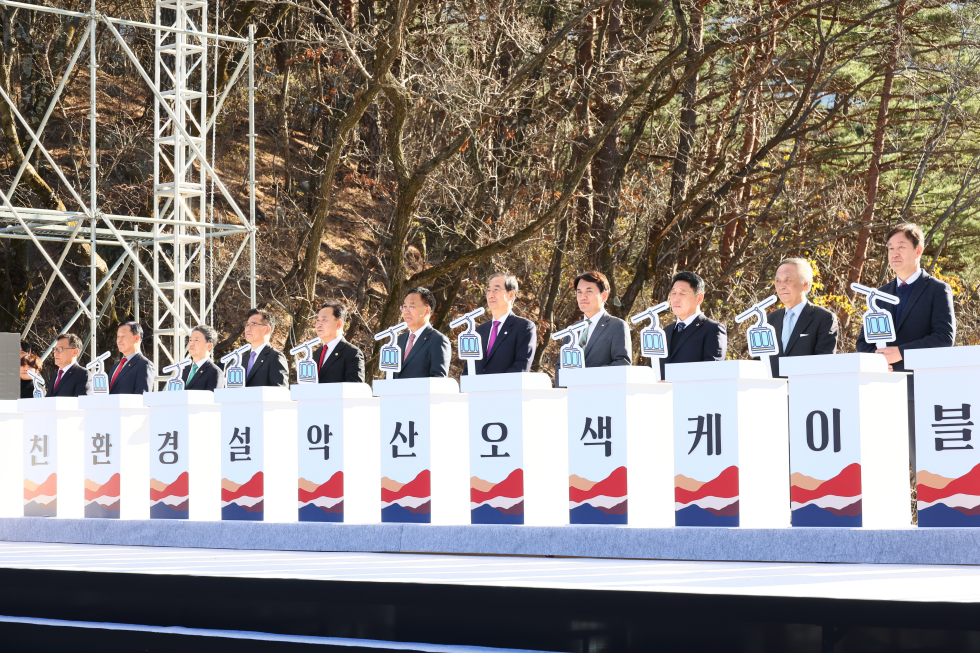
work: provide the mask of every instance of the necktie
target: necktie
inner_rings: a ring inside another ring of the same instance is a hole
[[[686,325],[684,322],[678,322],[676,328],[676,333],[679,334],[685,329]]]
[[[322,349],[319,366],[322,368],[326,359],[327,352],[328,348],[329,347],[325,344]]]
[[[257,357],[257,353],[254,349],[251,353],[246,372],[246,375],[249,375],[255,361]]]
[[[911,286],[903,281],[898,284],[897,292],[900,302],[895,308],[895,322],[896,328],[901,318],[905,302],[908,296]]]
[[[409,337],[407,345],[405,352],[405,358],[407,358],[414,344],[416,336],[413,332]]]
[[[127,359],[123,358],[120,362],[116,369],[114,373],[110,383],[110,388],[113,386],[115,381],[126,363]]]
[[[56,389],[62,378],[64,372],[63,370],[59,370],[58,375],[54,384],[53,389]]]
[[[498,321],[494,321],[492,327],[488,343],[487,353],[489,354],[493,347],[499,330],[500,322]]]
[[[187,381],[190,382],[191,380],[194,376],[198,369],[198,364],[194,363],[189,373]]]
[[[783,352],[784,354],[791,336],[795,321],[795,312],[787,311],[784,318],[782,328],[782,338]]]
[[[590,328],[591,324],[591,319],[586,319],[587,327],[583,332],[579,343],[580,347],[585,347],[588,341]]]

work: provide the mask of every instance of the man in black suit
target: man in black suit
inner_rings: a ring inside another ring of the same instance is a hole
[[[887,233],[886,242],[889,265],[897,277],[879,289],[900,299],[898,306],[881,301],[878,306],[892,314],[896,337],[889,346],[880,349],[865,341],[863,327],[856,345],[858,351],[884,355],[892,371],[905,371],[904,356],[906,349],[953,347],[956,329],[952,292],[949,285],[933,277],[919,267],[924,245],[924,236],[920,227],[907,222],[896,226]],[[911,460],[915,464],[914,431],[914,390],[913,375],[908,375],[908,417]]]
[[[483,360],[475,361],[475,371],[477,375],[485,374],[516,373],[529,372],[535,353],[537,341],[536,326],[532,321],[516,316],[512,311],[518,290],[518,281],[513,275],[497,272],[489,278],[485,295],[492,319],[487,321],[476,327],[476,332],[481,338],[484,354]],[[462,374],[467,373],[465,366]]]
[[[225,379],[223,370],[213,362],[210,356],[216,343],[218,333],[212,327],[205,325],[198,325],[192,331],[188,339],[188,354],[194,362],[190,367],[185,367],[182,371],[182,378],[185,383],[185,390],[195,390],[212,391],[216,389],[225,387]]]
[[[451,345],[447,337],[429,325],[429,320],[436,306],[435,296],[427,288],[417,287],[408,291],[401,307],[401,311],[404,322],[408,325],[409,332],[398,335],[398,344],[402,350],[402,370],[392,376],[397,379],[447,377],[451,358]]]
[[[315,330],[323,345],[313,352],[313,358],[318,364],[318,383],[363,383],[365,379],[365,367],[364,356],[360,349],[348,342],[343,336],[348,315],[346,307],[338,301],[328,301],[321,306],[316,318]]]
[[[151,361],[144,356],[139,350],[143,335],[143,331],[139,323],[134,321],[129,321],[120,325],[117,330],[116,345],[123,358],[109,372],[109,394],[141,394],[155,390],[155,371]]]
[[[580,332],[579,346],[583,349],[585,368],[632,365],[632,354],[630,330],[626,322],[605,312],[604,305],[608,298],[610,287],[607,277],[602,273],[594,270],[579,274],[573,282],[578,306],[588,326]],[[563,387],[560,382],[560,355],[555,366],[555,387]]]
[[[775,329],[779,350],[778,355],[769,357],[773,377],[779,376],[778,358],[830,354],[836,354],[839,327],[836,314],[822,307],[816,306],[807,301],[806,294],[812,288],[813,270],[808,261],[798,258],[789,258],[782,261],[777,268],[774,283],[777,295],[783,307],[770,313],[767,320]]]
[[[91,394],[91,381],[88,371],[76,362],[81,352],[82,343],[79,337],[72,333],[64,333],[57,336],[56,345],[53,351],[55,363],[59,369],[46,383],[46,397],[76,397]]]
[[[263,309],[252,309],[247,316],[244,332],[245,339],[252,347],[252,351],[244,357],[243,363],[246,370],[246,387],[289,387],[289,374],[287,362],[284,353],[273,348],[270,343],[276,322],[275,315]]]
[[[693,272],[681,271],[673,276],[668,299],[673,313],[677,319],[664,329],[668,344],[668,357],[660,359],[661,373],[663,380],[666,364],[725,360],[727,350],[727,331],[724,325],[708,318],[699,309],[704,299],[706,287],[702,278]]]

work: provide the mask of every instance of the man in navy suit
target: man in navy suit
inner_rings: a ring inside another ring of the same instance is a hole
[[[244,331],[245,340],[251,345],[252,351],[244,357],[243,364],[246,370],[245,387],[289,387],[289,371],[284,353],[271,346],[271,337],[276,325],[276,316],[265,309],[251,309],[247,316]]]
[[[408,291],[401,307],[402,316],[409,329],[409,333],[403,333],[398,336],[398,344],[402,350],[402,370],[392,376],[397,379],[440,377],[447,377],[451,356],[451,345],[447,337],[429,325],[430,316],[436,307],[435,297],[428,288],[418,287]]]
[[[315,330],[323,345],[313,352],[313,358],[318,364],[318,383],[335,383],[339,382],[356,383],[363,383],[365,379],[365,367],[364,356],[360,349],[346,340],[343,336],[348,315],[346,307],[338,301],[328,301],[321,306],[315,321]]]
[[[134,321],[129,321],[120,325],[117,330],[116,345],[123,358],[109,372],[109,394],[141,394],[154,390],[155,371],[151,362],[139,350],[143,335],[143,331],[139,323]]]
[[[664,329],[668,346],[668,357],[660,359],[661,373],[663,380],[666,364],[725,360],[727,350],[727,331],[724,325],[708,318],[701,312],[700,307],[704,299],[706,287],[702,278],[693,272],[683,271],[673,275],[668,299],[672,312],[677,319]]]
[[[205,325],[198,325],[193,330],[188,339],[188,354],[194,362],[190,367],[185,367],[182,371],[182,378],[185,383],[185,390],[196,390],[213,391],[226,385],[223,370],[213,362],[210,356],[216,343],[218,333],[212,327]]]
[[[579,345],[583,350],[585,368],[632,365],[631,338],[629,328],[625,321],[610,315],[604,310],[604,304],[608,299],[610,287],[608,279],[603,273],[594,270],[580,274],[573,282],[578,306],[588,326],[581,331]],[[560,356],[556,363],[555,371],[556,387],[565,387],[560,384]]]
[[[53,351],[55,363],[59,369],[46,383],[46,397],[76,397],[91,394],[91,380],[88,371],[76,362],[83,345],[79,337],[72,333],[64,333],[57,336],[56,345]]]
[[[956,330],[952,292],[949,285],[933,277],[919,267],[924,245],[924,236],[920,226],[908,223],[895,226],[887,233],[886,242],[889,265],[897,277],[879,289],[900,299],[898,306],[881,301],[878,305],[892,314],[896,335],[890,346],[880,349],[865,341],[863,327],[857,341],[857,351],[884,355],[892,371],[905,371],[904,356],[906,350],[953,346]],[[913,375],[908,375],[908,416],[911,458],[914,466],[915,459],[914,438],[914,390]]]
[[[778,377],[778,358],[789,357],[832,354],[836,353],[839,328],[836,313],[808,302],[806,295],[812,287],[813,270],[809,262],[800,258],[789,258],[782,261],[777,268],[774,282],[777,296],[784,307],[771,312],[766,320],[775,328],[779,351],[778,355],[769,357],[773,377]]]
[[[512,275],[499,272],[490,276],[485,294],[492,319],[481,324],[475,329],[481,338],[484,354],[483,359],[475,362],[476,375],[485,374],[514,373],[529,372],[535,353],[537,341],[536,326],[532,321],[516,316],[512,311],[518,290],[518,280]],[[462,374],[467,373],[465,366]]]

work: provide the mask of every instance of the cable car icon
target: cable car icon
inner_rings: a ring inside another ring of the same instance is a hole
[[[668,357],[666,334],[660,326],[658,314],[670,307],[668,302],[663,302],[630,318],[631,323],[636,324],[645,319],[651,320],[650,324],[640,332],[641,354],[650,359],[650,365],[657,371],[658,377],[660,372],[659,359]]]
[[[484,314],[485,309],[480,307],[458,318],[450,323],[450,328],[457,328],[466,324],[465,329],[457,336],[457,352],[458,358],[467,362],[467,373],[475,376],[475,361],[484,359],[481,339],[475,331],[475,318]]]
[[[185,389],[185,383],[181,377],[183,368],[193,364],[193,359],[189,357],[186,359],[175,363],[162,369],[163,374],[173,371],[172,377],[168,380],[166,391],[181,391]]]
[[[570,337],[570,342],[560,348],[559,357],[561,369],[584,369],[584,352],[578,343],[581,331],[586,328],[587,322],[583,320],[551,335],[553,340],[560,340],[566,337]]]
[[[771,367],[768,363],[768,357],[778,354],[775,329],[767,323],[767,317],[764,309],[776,303],[778,299],[774,294],[755,304],[747,310],[739,315],[735,319],[737,323],[741,323],[753,317],[757,317],[757,322],[747,330],[748,354],[753,357],[758,357],[766,363],[766,369],[771,374]]]
[[[407,323],[402,322],[387,329],[379,333],[375,334],[374,339],[378,341],[386,337],[390,338],[389,342],[384,345],[381,349],[379,361],[379,369],[385,372],[387,379],[393,379],[393,374],[401,371],[402,359],[402,351],[400,347],[397,343],[397,337],[399,332],[408,328]]]
[[[241,363],[241,358],[243,354],[251,350],[251,345],[246,344],[221,358],[219,362],[226,363],[232,363],[225,369],[226,388],[242,388],[245,384],[245,370]]]
[[[875,303],[879,300],[896,305],[900,304],[900,299],[893,295],[853,282],[850,287],[855,291],[865,295],[867,310],[862,316],[865,341],[870,344],[875,344],[878,349],[886,347],[888,343],[895,339],[895,328],[892,314],[882,309]]]
[[[297,379],[299,384],[314,384],[319,382],[317,364],[313,357],[313,347],[322,342],[318,336],[297,346],[290,350],[290,354],[300,356],[296,363],[297,367]]]
[[[45,381],[41,376],[32,370],[28,370],[28,374],[33,381],[33,398],[43,398],[45,395]]]
[[[104,361],[110,356],[110,352],[105,352],[87,365],[86,369],[92,372],[92,390],[93,394],[109,394],[109,384],[108,377],[104,370]]]

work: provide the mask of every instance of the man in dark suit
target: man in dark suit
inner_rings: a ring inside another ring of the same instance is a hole
[[[578,306],[588,326],[580,333],[579,345],[584,351],[584,364],[586,368],[613,366],[628,366],[632,364],[632,352],[630,331],[626,322],[605,312],[604,305],[608,298],[610,287],[607,277],[602,273],[594,270],[580,274],[573,282]],[[560,382],[560,359],[556,361],[555,370],[556,387],[563,387]]]
[[[141,394],[155,390],[155,371],[151,361],[144,356],[139,350],[143,334],[140,324],[134,321],[129,321],[120,325],[117,330],[116,345],[123,358],[109,372],[109,394]]]
[[[486,374],[515,373],[529,372],[535,353],[537,341],[536,326],[532,321],[516,316],[512,311],[518,290],[518,280],[512,275],[500,272],[490,276],[485,294],[492,318],[475,328],[481,339],[484,353],[483,359],[475,362],[476,375]],[[464,366],[463,374],[468,373]]]
[[[318,363],[318,383],[363,383],[365,379],[365,367],[364,356],[360,349],[346,341],[343,335],[348,315],[346,307],[338,301],[328,301],[321,306],[315,321],[315,330],[323,345],[313,352],[313,359]]]
[[[216,389],[225,387],[225,379],[223,370],[213,362],[210,356],[216,343],[218,333],[212,327],[205,325],[198,325],[192,331],[188,339],[188,354],[194,362],[190,367],[182,368],[182,378],[185,383],[185,390],[195,390],[212,391]]]
[[[770,313],[767,320],[775,329],[779,350],[778,355],[769,357],[773,377],[779,376],[778,358],[830,354],[836,354],[839,327],[837,317],[833,312],[808,302],[806,296],[812,287],[813,269],[805,259],[789,258],[782,261],[777,268],[774,283],[777,295],[783,307]]]
[[[82,343],[79,337],[72,333],[64,333],[57,336],[56,345],[53,351],[55,363],[59,369],[46,383],[46,397],[76,397],[91,394],[91,381],[88,371],[76,362],[81,352]]]
[[[907,349],[953,347],[956,329],[952,292],[949,285],[933,277],[919,267],[924,245],[924,236],[920,226],[907,223],[895,226],[887,233],[886,242],[889,265],[897,276],[879,289],[900,299],[898,306],[881,301],[878,306],[892,314],[896,336],[890,345],[881,349],[865,341],[863,327],[856,345],[858,351],[883,355],[889,364],[889,370],[904,371],[904,354]],[[915,464],[914,431],[914,390],[913,375],[908,375],[908,417],[911,459]]]
[[[724,325],[708,318],[699,309],[704,299],[706,287],[702,278],[693,272],[683,271],[673,275],[668,299],[673,313],[677,319],[664,329],[668,345],[668,357],[660,359],[661,372],[662,378],[666,380],[665,371],[666,364],[710,361],[715,360],[720,361],[725,359],[727,350],[727,331]]]
[[[436,306],[435,296],[427,288],[417,287],[408,291],[401,307],[402,317],[408,326],[409,332],[398,335],[398,344],[402,350],[402,370],[392,376],[397,379],[441,377],[447,377],[451,358],[451,345],[447,337],[429,325],[429,320]]]
[[[246,371],[245,387],[289,387],[289,374],[287,362],[284,353],[273,348],[270,343],[276,322],[275,315],[263,309],[252,309],[247,316],[244,332],[245,339],[253,348],[243,361]]]

